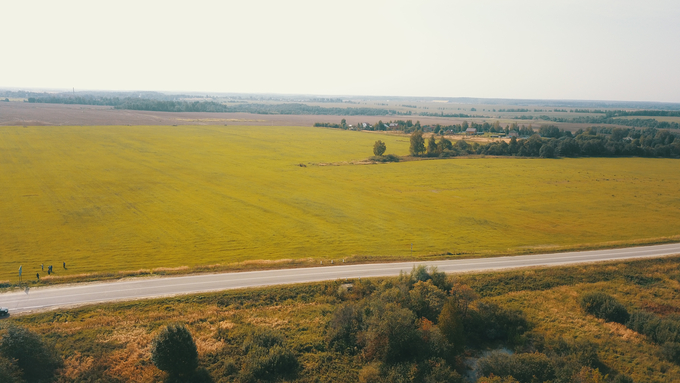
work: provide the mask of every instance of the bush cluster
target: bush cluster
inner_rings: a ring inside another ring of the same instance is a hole
[[[520,311],[505,309],[489,302],[477,302],[477,295],[467,286],[454,283],[443,273],[422,267],[416,267],[408,274],[403,274],[397,279],[385,280],[375,285],[369,281],[355,284],[354,289],[341,294],[345,301],[337,308],[328,324],[327,339],[329,347],[359,357],[367,365],[361,373],[360,381],[416,381],[421,382],[462,381],[459,356],[468,344],[477,347],[496,342],[514,343],[529,328],[528,323]]]
[[[591,292],[580,297],[580,306],[587,312],[601,319],[624,324],[628,321],[630,316],[626,308],[612,296],[599,292]]]
[[[255,328],[248,336],[244,342],[242,348],[243,352],[246,356],[245,362],[242,368],[242,381],[272,380],[280,376],[286,376],[295,373],[299,366],[297,358],[291,350],[286,347],[283,336],[278,332],[269,328]]]
[[[539,341],[532,344],[534,351],[514,354],[507,351],[496,350],[478,361],[477,368],[477,375],[482,377],[476,382],[514,382],[527,383],[544,382],[561,383],[584,382],[604,382],[606,374],[601,371],[609,370],[599,361],[596,344],[586,340],[574,340],[558,339],[543,343]],[[630,382],[630,378],[622,374],[611,376],[613,382]]]
[[[624,324],[630,329],[646,336],[655,343],[661,346],[661,356],[665,359],[669,361],[680,365],[680,316],[676,315],[670,315],[666,317],[661,317],[653,313],[642,311],[634,311],[630,315],[623,305],[614,298],[607,294],[600,292],[591,292],[583,295],[580,299],[581,305],[585,311],[595,316],[608,321],[612,321]]]
[[[42,338],[37,334],[22,327],[14,326],[10,326],[0,340],[0,382],[49,382],[53,380],[56,371],[62,364],[61,358],[54,348],[44,342]]]

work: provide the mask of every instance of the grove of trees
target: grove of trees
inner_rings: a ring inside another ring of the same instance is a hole
[[[680,141],[677,134],[664,130],[649,128],[645,129],[625,128],[604,128],[592,127],[585,130],[580,130],[573,134],[568,131],[560,130],[553,126],[540,127],[540,131],[525,139],[512,137],[509,142],[499,141],[482,144],[475,142],[468,143],[464,140],[458,141],[454,144],[443,136],[436,143],[434,135],[429,139],[427,150],[422,146],[417,146],[418,152],[414,143],[424,142],[421,131],[414,132],[411,136],[411,155],[424,155],[431,157],[449,157],[474,154],[504,156],[537,157],[548,158],[559,157],[600,156],[605,157],[630,156],[680,158]]]

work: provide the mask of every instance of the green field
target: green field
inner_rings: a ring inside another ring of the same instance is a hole
[[[537,159],[488,158],[412,161],[392,164],[323,166],[317,164],[364,159],[372,155],[372,143],[379,138],[387,143],[387,153],[406,155],[409,138],[329,129],[290,127],[123,126],[117,127],[0,127],[0,280],[16,280],[19,264],[32,279],[42,263],[55,265],[58,276],[100,272],[234,263],[249,260],[273,260],[303,258],[334,259],[356,256],[409,257],[413,243],[413,258],[442,253],[483,255],[602,245],[607,242],[633,243],[680,235],[680,161],[671,159],[595,158],[545,160]],[[66,261],[68,270],[61,270],[61,262]]]

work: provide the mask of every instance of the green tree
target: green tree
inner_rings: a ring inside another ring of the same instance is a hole
[[[442,137],[437,145],[437,151],[440,155],[446,151],[450,151],[453,149],[453,145],[451,141],[448,139],[444,137]]]
[[[381,156],[385,153],[386,149],[386,144],[380,140],[379,140],[374,143],[373,151],[374,155],[379,156]]]
[[[161,370],[168,372],[171,376],[185,376],[193,374],[198,366],[198,356],[197,349],[191,334],[185,326],[180,324],[173,324],[165,327],[160,332],[153,340],[151,350],[153,363]]]
[[[430,156],[435,156],[438,154],[437,151],[437,146],[434,135],[435,134],[431,135],[428,141],[427,148],[427,155]]]
[[[553,147],[549,144],[543,144],[540,149],[539,152],[539,156],[542,158],[554,158],[555,156]]]
[[[422,131],[416,130],[411,134],[410,141],[410,153],[415,156],[418,156],[425,152],[426,149]]]
[[[463,351],[465,343],[463,323],[461,317],[459,309],[452,301],[448,301],[444,305],[438,318],[437,324],[441,332],[447,340],[452,350],[457,354]]]
[[[16,364],[23,373],[24,379],[29,382],[46,382],[52,380],[55,372],[62,364],[61,359],[53,348],[47,346],[43,341],[39,335],[21,327],[14,326],[10,326],[0,342],[0,353],[6,358],[10,360],[15,360]]]

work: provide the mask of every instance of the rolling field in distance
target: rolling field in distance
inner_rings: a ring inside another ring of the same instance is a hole
[[[606,242],[635,243],[680,235],[680,161],[669,159],[616,158],[541,159],[487,158],[420,161],[375,165],[318,166],[322,164],[364,159],[372,155],[372,143],[379,138],[387,143],[387,153],[408,154],[408,137],[303,127],[251,126],[116,126],[112,127],[0,127],[0,280],[15,280],[19,264],[28,278],[34,278],[42,263],[55,265],[56,276],[88,273],[233,263],[246,261],[309,258],[340,261],[343,257],[364,256],[385,259],[410,257],[413,242],[413,258],[443,253],[488,255],[585,246],[598,246]],[[68,270],[61,269],[61,262],[66,261]]]

